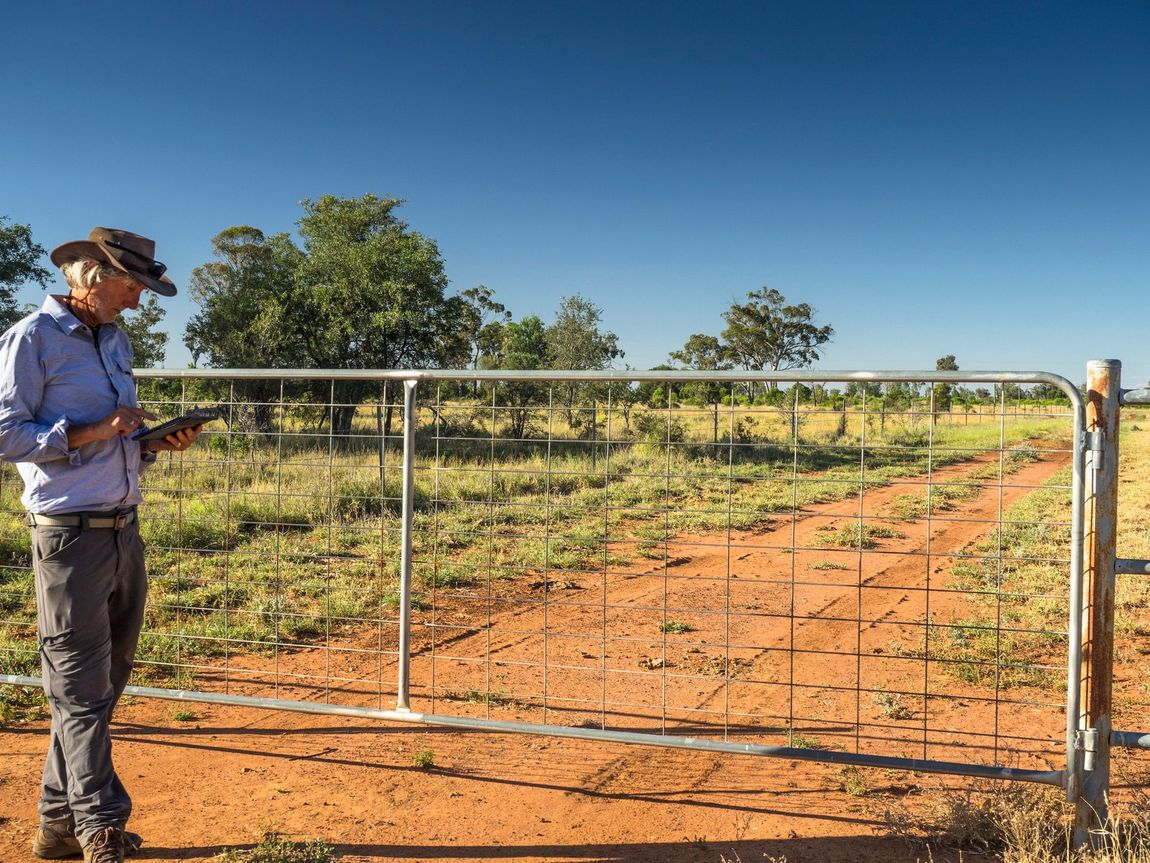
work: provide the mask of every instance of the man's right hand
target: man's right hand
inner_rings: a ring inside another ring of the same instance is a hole
[[[70,427],[68,431],[68,447],[74,449],[89,442],[108,440],[118,435],[130,435],[146,424],[146,421],[156,419],[156,415],[139,407],[118,406],[113,412],[96,422]]]

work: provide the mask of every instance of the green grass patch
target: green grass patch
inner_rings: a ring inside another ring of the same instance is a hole
[[[294,840],[279,833],[267,832],[259,844],[249,849],[227,849],[214,859],[219,863],[335,863],[339,858],[335,853],[333,848],[322,839],[306,840]]]
[[[871,549],[877,547],[882,539],[904,538],[904,534],[885,524],[852,522],[839,528],[830,540],[832,545],[848,549]]]

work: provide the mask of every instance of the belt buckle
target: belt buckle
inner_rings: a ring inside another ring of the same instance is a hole
[[[118,531],[121,530],[129,524],[129,513],[123,513],[115,516],[114,520],[113,529]]]

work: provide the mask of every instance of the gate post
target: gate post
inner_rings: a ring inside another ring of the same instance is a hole
[[[1075,803],[1075,844],[1080,847],[1091,842],[1091,831],[1105,827],[1108,815],[1114,626],[1119,436],[1118,431],[1121,363],[1117,360],[1093,360],[1087,366],[1086,416],[1087,449],[1092,480],[1087,490],[1088,506],[1086,528],[1085,564],[1089,587],[1085,668],[1088,692],[1079,726],[1083,739],[1083,783]]]
[[[415,446],[417,418],[416,413],[416,394],[417,380],[404,380],[402,507],[399,620],[398,674],[396,710],[405,711],[410,709],[411,616],[412,560],[412,535],[414,515],[414,480]]]

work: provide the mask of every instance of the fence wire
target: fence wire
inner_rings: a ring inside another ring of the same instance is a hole
[[[441,378],[420,382],[413,416],[405,416],[403,383],[393,380],[265,378],[227,381],[151,374],[141,381],[142,403],[164,417],[194,406],[219,406],[225,413],[186,454],[164,454],[143,476],[142,533],[146,542],[151,595],[133,684],[226,696],[380,710],[405,702],[419,714],[809,750],[812,757],[868,756],[1051,772],[1065,767],[1071,607],[1073,408],[1035,401],[1004,381],[981,392],[935,381],[839,382],[480,380]],[[30,551],[15,472],[6,465],[0,477],[0,674],[38,674]],[[403,651],[402,572],[404,433],[414,430],[409,657]],[[410,693],[402,693],[400,665],[408,660]]]

